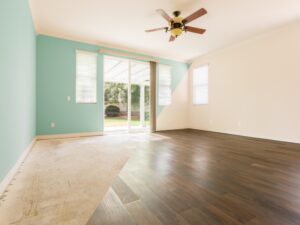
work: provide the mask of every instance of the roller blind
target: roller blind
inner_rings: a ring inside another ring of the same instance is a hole
[[[208,104],[208,65],[204,65],[193,70],[193,104],[198,104],[196,105],[203,104]]]
[[[171,67],[167,65],[159,65],[159,105],[163,106],[168,105],[170,105],[172,100],[171,78]]]
[[[76,102],[79,103],[96,103],[97,101],[97,55],[96,53],[81,51],[76,51]]]

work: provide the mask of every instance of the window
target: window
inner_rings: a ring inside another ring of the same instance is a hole
[[[159,105],[163,106],[172,104],[171,103],[172,92],[171,85],[171,67],[167,65],[159,65]]]
[[[208,104],[208,65],[205,65],[193,70],[193,104]]]
[[[76,51],[76,102],[79,103],[96,103],[97,101],[97,55],[96,53],[81,51]]]

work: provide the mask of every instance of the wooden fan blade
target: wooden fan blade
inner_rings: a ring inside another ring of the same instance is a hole
[[[147,32],[152,32],[162,30],[166,30],[169,28],[167,27],[160,27],[162,28],[157,28],[146,30],[144,31]]]
[[[163,17],[163,18],[169,22],[173,19],[162,9],[158,9],[155,11]]]
[[[191,32],[201,34],[205,33],[206,30],[204,29],[194,27],[186,26],[185,25],[185,30]]]
[[[183,23],[186,24],[206,14],[208,12],[203,8],[200,9],[184,19],[183,18]]]
[[[171,34],[169,41],[170,42],[174,41],[175,39],[176,38],[172,35]]]

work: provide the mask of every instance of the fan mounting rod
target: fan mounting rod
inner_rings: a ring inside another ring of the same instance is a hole
[[[181,12],[179,11],[174,11],[173,14],[175,17],[179,17],[181,14]]]

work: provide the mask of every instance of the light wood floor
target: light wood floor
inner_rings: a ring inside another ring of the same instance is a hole
[[[200,131],[184,130],[181,131],[160,132],[162,139],[143,143],[131,157],[111,186],[89,221],[87,225],[240,225],[300,225],[300,145],[264,140]]]
[[[135,151],[137,144],[144,141],[149,136],[133,136],[127,135],[117,136],[112,135],[108,136],[72,139],[65,139],[38,141],[31,152],[10,186],[4,196],[1,196],[0,205],[0,225],[85,225],[111,184],[127,161],[131,152]]]

